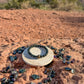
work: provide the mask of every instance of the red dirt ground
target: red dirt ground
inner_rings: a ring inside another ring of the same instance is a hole
[[[36,9],[22,9],[20,10],[0,10],[0,70],[2,70],[2,68],[7,66],[7,65],[11,62],[7,60],[7,58],[9,55],[10,51],[11,51],[21,46],[29,45],[35,43],[39,43],[45,45],[46,40],[47,41],[47,45],[52,45],[58,49],[61,48],[65,48],[65,52],[66,56],[68,54],[72,56],[76,61],[75,64],[69,65],[66,66],[73,67],[75,70],[75,74],[72,74],[61,69],[65,66],[61,63],[63,62],[59,59],[54,59],[54,64],[53,62],[52,68],[56,71],[57,75],[50,84],[56,84],[55,81],[58,81],[58,84],[84,84],[84,12],[72,12],[54,11],[48,11]],[[28,84],[32,81],[36,83],[37,84],[45,78],[47,77],[43,72],[45,68],[46,67],[41,67],[38,73],[38,69],[30,67],[29,65],[25,64],[24,63],[23,60],[19,60],[25,65],[22,67],[24,67],[28,70],[23,74],[23,76],[17,80],[14,84]],[[42,78],[39,80],[34,80],[36,81],[30,80],[29,76],[33,73],[34,73],[42,75]],[[1,74],[0,72],[0,79],[4,77],[4,76],[8,78],[9,74]],[[19,69],[16,66],[17,70]],[[19,59],[21,59],[20,57]]]

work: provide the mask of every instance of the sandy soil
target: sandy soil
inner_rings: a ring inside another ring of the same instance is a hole
[[[84,13],[76,12],[65,12],[59,11],[61,12],[55,11],[47,11],[36,9],[27,9],[23,10],[0,10],[0,70],[1,70],[5,67],[10,64],[10,61],[8,59],[9,53],[19,47],[29,45],[35,43],[41,44],[44,45],[51,45],[57,48],[57,49],[62,48],[63,48],[66,50],[64,51],[65,55],[71,55],[73,60],[74,59],[75,59],[75,63],[69,65],[64,65],[60,59],[55,59],[54,57],[54,62],[48,67],[52,67],[56,72],[56,76],[52,81],[50,84],[57,84],[53,82],[59,81],[58,82],[58,84],[84,84]],[[23,75],[19,78],[17,80],[14,84],[29,84],[31,81],[37,84],[47,77],[43,72],[45,69],[45,67],[39,67],[39,69],[34,67],[32,67],[24,63],[20,55],[17,54],[18,58],[18,60],[12,64],[18,71],[19,69],[20,68],[25,68],[26,70],[26,72],[22,74]],[[41,75],[42,77],[42,78],[38,80],[34,80],[30,79],[30,75],[34,73],[35,75],[35,73]],[[69,72],[64,70],[64,66],[68,66],[75,69],[75,73],[73,74]],[[6,73],[2,74],[1,72],[0,75],[0,81],[3,77],[7,77],[8,78],[10,74]],[[21,67],[18,66],[21,65]],[[21,75],[20,73],[19,75]]]

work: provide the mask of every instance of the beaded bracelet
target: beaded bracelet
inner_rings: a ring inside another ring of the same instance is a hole
[[[28,50],[29,55],[33,56],[31,57],[40,58],[45,57],[48,53],[48,49],[44,46],[40,45],[33,45],[29,47]],[[45,49],[46,51],[47,52],[43,55],[37,55],[37,56],[32,54],[30,51],[31,47],[32,49],[34,47],[40,47]]]

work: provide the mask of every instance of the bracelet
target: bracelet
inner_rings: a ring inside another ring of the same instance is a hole
[[[40,45],[33,45],[29,47],[28,50],[29,55],[33,56],[31,57],[40,58],[45,57],[48,53],[48,49],[44,46]],[[34,47],[41,47],[45,49],[46,51],[47,52],[43,55],[37,55],[37,56],[32,54],[30,51],[31,47],[32,49]]]

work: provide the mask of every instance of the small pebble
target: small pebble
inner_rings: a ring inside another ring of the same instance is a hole
[[[10,73],[13,75],[17,74],[17,72],[18,71],[14,70]]]
[[[63,49],[59,49],[59,52],[61,52],[65,50],[62,48]]]
[[[6,71],[7,71],[11,68],[10,67],[11,66],[6,67]]]
[[[64,57],[63,61],[64,65],[66,63],[66,59]]]
[[[52,45],[51,48],[52,50],[56,50],[55,49],[57,48],[54,48]]]
[[[19,49],[18,54],[22,54],[22,51],[20,50]]]
[[[73,70],[71,68],[67,67],[65,67],[65,70],[69,71]]]
[[[57,51],[55,49],[54,54],[57,54]]]
[[[43,83],[47,83],[49,81],[46,79],[44,79]]]
[[[38,75],[34,74],[30,76],[33,78],[31,79],[35,79],[33,80],[38,79],[41,77]]]
[[[65,63],[70,64],[70,62],[68,61]]]
[[[14,57],[13,56],[9,56],[10,61],[13,62],[14,61]]]
[[[12,78],[11,81],[14,82],[17,80],[14,78]]]
[[[51,74],[50,77],[53,78],[56,76],[53,74]]]
[[[16,55],[16,51],[13,51],[13,55]]]
[[[51,82],[52,80],[52,78],[50,76],[49,79],[46,81]]]
[[[14,82],[12,81],[10,81],[9,84],[14,84]]]
[[[17,60],[17,56],[14,56],[14,60]]]
[[[19,73],[23,73],[27,70],[24,69],[21,69],[20,68]]]
[[[44,74],[47,74],[47,70],[46,71],[45,69]]]
[[[71,58],[71,56],[67,55],[66,57],[66,61],[67,59],[69,61]]]
[[[74,68],[73,70],[72,68],[71,73],[74,74],[75,72]]]
[[[56,54],[55,56],[54,54],[54,58],[57,58]]]

